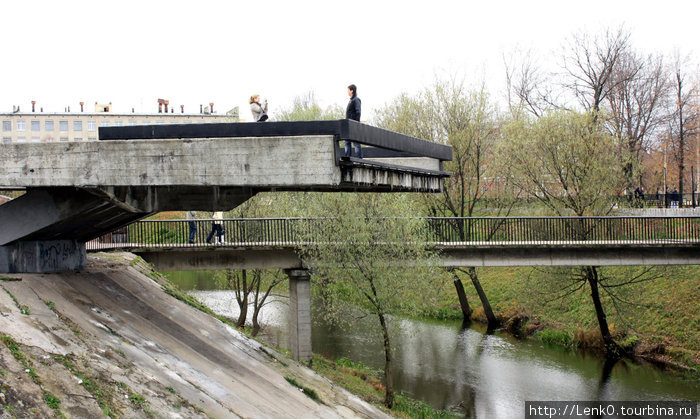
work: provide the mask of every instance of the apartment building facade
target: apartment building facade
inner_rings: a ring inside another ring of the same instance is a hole
[[[176,113],[172,110],[158,113],[111,113],[111,105],[95,104],[96,112],[69,112],[59,113],[31,112],[22,112],[0,113],[0,120],[2,124],[0,144],[19,143],[69,142],[96,141],[98,137],[99,127],[165,124],[182,124],[232,122],[238,122],[238,108],[223,114],[210,113],[207,108],[199,113]]]

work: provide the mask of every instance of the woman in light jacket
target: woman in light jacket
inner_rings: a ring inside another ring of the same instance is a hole
[[[268,109],[268,104],[266,98],[261,105],[260,100],[260,94],[256,94],[251,96],[249,102],[254,122],[263,122],[268,119],[266,114]],[[264,112],[265,115],[261,121],[261,116]]]

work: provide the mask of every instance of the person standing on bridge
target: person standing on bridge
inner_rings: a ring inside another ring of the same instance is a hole
[[[223,216],[223,212],[217,211],[212,214],[213,221],[212,222],[212,229],[207,237],[206,242],[209,244],[215,233],[216,235],[215,244],[223,244],[224,242]]]
[[[196,212],[194,211],[187,211],[186,217],[188,221],[189,231],[189,235],[188,242],[189,244],[193,244],[197,233],[197,225],[195,221],[196,217]]]
[[[346,111],[346,119],[354,120],[359,122],[361,118],[361,101],[357,95],[357,88],[354,84],[348,85],[348,94],[350,98]],[[345,157],[352,157],[352,142],[348,141],[345,141]],[[356,157],[362,158],[362,151],[360,143],[355,143]]]
[[[249,102],[254,122],[265,122],[268,118],[267,112],[268,108],[267,98],[263,100],[262,105],[260,102],[260,94],[255,94],[249,98]]]

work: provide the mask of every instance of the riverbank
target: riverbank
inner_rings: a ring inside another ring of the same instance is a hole
[[[388,417],[384,412],[272,349],[260,344],[215,318],[169,295],[167,285],[139,259],[127,254],[90,254],[85,271],[56,274],[4,274],[0,283],[0,389],[1,417],[240,417]]]
[[[647,280],[634,284],[610,288],[617,299],[606,293],[601,294],[611,330],[617,342],[636,357],[694,374],[700,373],[700,307],[700,271],[697,266],[670,266],[666,267],[600,267],[601,276],[608,278],[632,279],[645,272]],[[517,336],[534,338],[546,343],[603,352],[595,314],[587,285],[565,297],[557,298],[562,286],[571,285],[556,278],[551,270],[536,268],[512,268],[477,268],[480,281],[496,314],[500,319],[503,327]],[[435,311],[422,313],[425,317],[458,319],[462,318],[454,287],[445,287],[441,305]],[[472,320],[486,322],[478,297],[465,274],[463,280],[468,299],[474,310]]]

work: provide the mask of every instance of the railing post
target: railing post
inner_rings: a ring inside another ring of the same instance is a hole
[[[289,278],[290,295],[289,304],[290,308],[289,312],[290,332],[289,330],[290,349],[293,359],[307,363],[311,366],[312,356],[311,331],[311,318],[310,307],[311,303],[310,292],[310,276],[308,270],[304,269],[289,269],[285,271]]]

